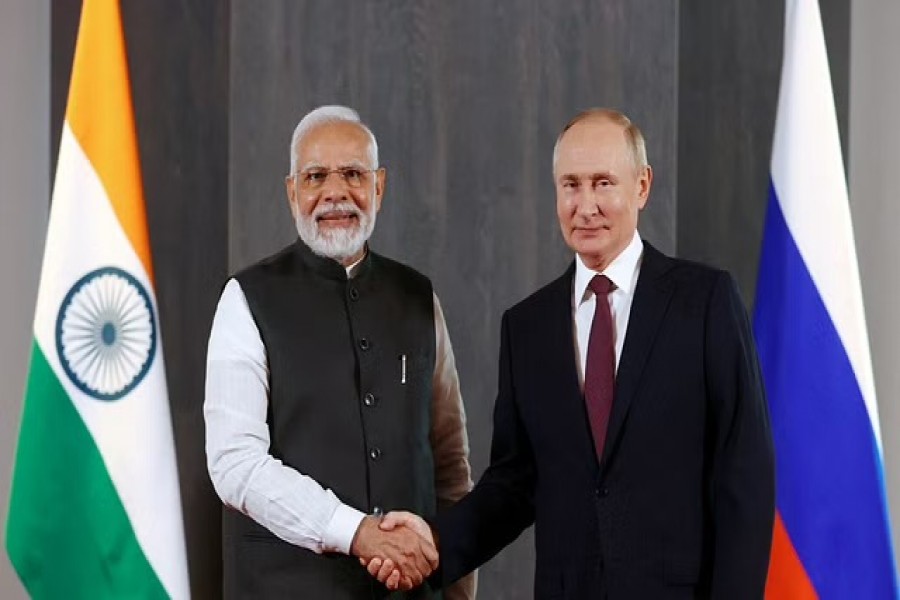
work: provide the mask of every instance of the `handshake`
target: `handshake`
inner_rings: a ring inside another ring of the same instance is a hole
[[[389,513],[382,518],[367,515],[361,523],[351,545],[351,554],[359,558],[361,564],[367,568],[368,572],[390,590],[410,590],[422,584],[438,566],[439,558],[432,532],[427,523],[417,515],[407,512],[398,511]]]

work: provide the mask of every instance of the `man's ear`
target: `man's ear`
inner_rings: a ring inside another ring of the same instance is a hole
[[[298,198],[297,200],[295,187],[293,184],[295,179],[293,175],[289,175],[285,177],[285,186],[287,198],[292,215],[295,220],[297,219],[299,212]]]
[[[638,179],[639,189],[638,195],[639,199],[639,208],[641,211],[645,207],[649,197],[650,190],[652,186],[653,174],[652,167],[646,164],[642,169]]]
[[[386,181],[386,169],[383,167],[377,169],[375,173],[376,177],[375,184],[375,193],[376,211],[380,210],[385,189]]]

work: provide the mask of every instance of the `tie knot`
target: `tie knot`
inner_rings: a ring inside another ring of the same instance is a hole
[[[589,284],[590,289],[598,296],[605,296],[616,287],[606,275],[595,275]]]

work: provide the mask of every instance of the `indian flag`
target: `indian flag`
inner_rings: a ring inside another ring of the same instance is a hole
[[[33,598],[187,598],[189,593],[180,498],[156,302],[123,35],[118,4],[113,0],[84,0],[59,156],[34,324],[34,338],[14,472],[6,539],[9,558]]]

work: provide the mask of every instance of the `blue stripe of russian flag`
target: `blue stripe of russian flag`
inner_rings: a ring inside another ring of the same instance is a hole
[[[776,453],[777,505],[790,538],[819,598],[896,598],[897,585],[889,533],[881,460],[870,419],[861,392],[842,342],[788,228],[774,186],[770,189],[754,315],[754,327],[770,407]]]

